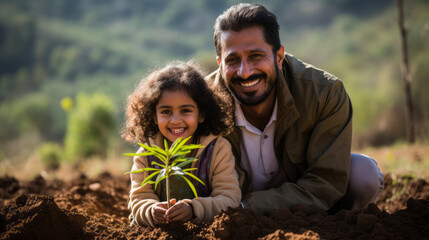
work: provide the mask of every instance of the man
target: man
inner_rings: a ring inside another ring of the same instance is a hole
[[[242,207],[251,208],[259,214],[269,214],[279,208],[288,208],[296,204],[305,205],[310,212],[323,211],[335,211],[342,208],[353,209],[360,209],[375,201],[383,187],[383,176],[373,159],[359,154],[351,154],[352,120],[352,108],[350,100],[341,81],[334,76],[301,61],[292,55],[285,53],[279,38],[279,28],[276,16],[260,5],[238,4],[230,8],[216,19],[214,34],[214,41],[217,53],[218,70],[207,77],[208,81],[216,89],[230,96],[235,105],[235,129],[227,138],[231,142],[236,161],[236,165],[243,194]]]

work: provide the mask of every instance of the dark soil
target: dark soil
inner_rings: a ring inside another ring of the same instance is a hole
[[[404,177],[393,180],[388,174],[385,179],[386,187],[378,202],[361,211],[350,211],[344,210],[332,215],[322,212],[308,215],[307,208],[298,205],[290,209],[280,209],[269,216],[256,216],[252,210],[230,209],[216,217],[212,222],[199,224],[187,223],[177,223],[155,228],[129,226],[127,203],[129,188],[129,176],[113,176],[108,173],[104,173],[93,179],[89,179],[83,175],[71,182],[55,181],[46,181],[40,176],[29,182],[20,182],[12,177],[0,177],[0,239],[196,239],[429,239],[429,185],[426,180]]]

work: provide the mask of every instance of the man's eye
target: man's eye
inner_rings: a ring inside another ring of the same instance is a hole
[[[253,60],[261,58],[263,56],[260,54],[254,54],[250,56],[251,57],[249,58]]]
[[[225,61],[226,64],[232,64],[236,62],[237,60],[237,58],[227,58]]]

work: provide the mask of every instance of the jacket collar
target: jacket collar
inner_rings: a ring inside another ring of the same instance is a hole
[[[276,95],[278,103],[278,107],[277,118],[278,123],[276,127],[274,142],[274,146],[278,146],[279,143],[284,133],[300,116],[299,112],[295,105],[295,100],[290,90],[292,88],[292,84],[295,79],[291,79],[294,73],[287,71],[291,71],[286,57],[283,62],[283,66],[279,73],[278,80],[276,86]]]

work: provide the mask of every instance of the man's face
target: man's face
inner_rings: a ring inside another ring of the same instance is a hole
[[[284,54],[284,49],[283,45],[274,55],[271,45],[265,42],[263,31],[261,27],[256,26],[243,29],[239,32],[231,31],[226,31],[221,34],[221,56],[218,56],[217,60],[221,70],[221,74],[227,85],[230,90],[240,102],[242,104],[251,106],[260,104],[268,97],[274,88],[277,78],[277,73],[283,60]]]

